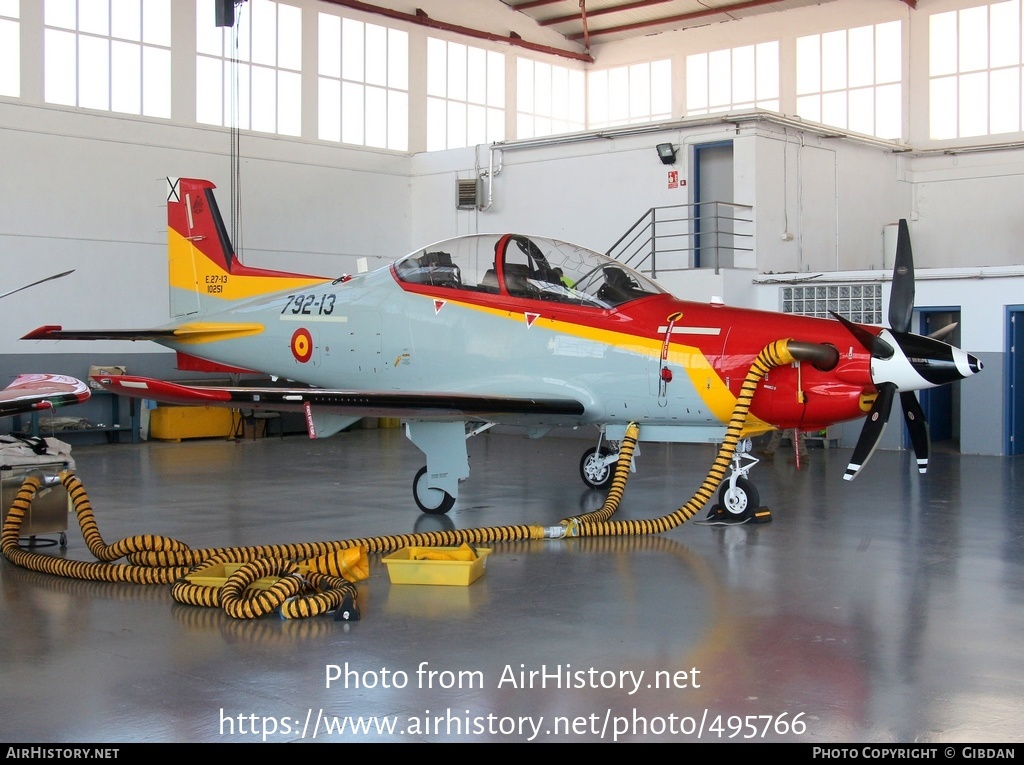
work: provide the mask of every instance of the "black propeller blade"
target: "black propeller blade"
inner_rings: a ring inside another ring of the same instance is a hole
[[[871,353],[874,358],[887,359],[892,358],[895,352],[893,347],[879,336],[871,333],[867,329],[848,320],[834,311],[830,311],[831,315],[843,324],[854,336],[863,347]]]
[[[892,287],[890,296],[889,315],[889,324],[891,329],[898,332],[909,332],[914,308],[915,290],[913,256],[908,226],[906,219],[899,219],[898,233]]]
[[[882,383],[877,386],[878,390],[878,395],[868,415],[849,464],[844,475],[844,480],[853,480],[874,451],[885,429],[891,409],[897,386],[892,383]]]
[[[906,422],[917,461],[919,473],[926,473],[930,456],[930,439],[928,425],[921,407],[916,396],[913,392],[906,391],[899,394]]]

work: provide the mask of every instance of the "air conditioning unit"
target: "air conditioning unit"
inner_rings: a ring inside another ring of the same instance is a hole
[[[474,178],[472,179],[457,179],[457,209],[469,210],[478,208],[479,204],[480,186],[480,178]]]

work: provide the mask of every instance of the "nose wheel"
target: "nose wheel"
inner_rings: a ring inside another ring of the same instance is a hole
[[[734,517],[745,517],[751,509],[757,509],[760,505],[759,493],[753,483],[747,478],[741,476],[737,478],[734,486],[729,482],[725,482],[719,492],[719,503],[728,515]]]

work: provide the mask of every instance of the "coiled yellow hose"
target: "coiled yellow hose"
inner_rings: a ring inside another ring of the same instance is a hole
[[[193,549],[179,540],[153,535],[132,536],[109,546],[103,541],[84,487],[75,474],[61,473],[61,480],[70,497],[87,546],[98,562],[67,560],[24,550],[18,545],[20,527],[41,484],[36,476],[28,476],[17,494],[0,531],[0,551],[13,564],[26,569],[81,580],[151,584],[172,584],[172,597],[184,604],[221,608],[233,618],[252,619],[277,611],[285,619],[312,617],[345,607],[355,611],[356,591],[353,582],[368,576],[367,553],[388,553],[408,546],[448,546],[556,538],[651,534],[664,532],[692,518],[710,498],[722,480],[738,444],[757,384],[771,368],[796,361],[785,339],[770,344],[758,355],[745,378],[720,449],[707,477],[689,501],[672,513],[659,519],[618,521],[609,520],[620,505],[640,429],[631,422],[620,445],[620,452],[608,497],[600,510],[565,519],[556,527],[518,525],[383,536],[336,541],[232,548]],[[221,563],[241,563],[220,589],[190,583],[185,576]],[[249,587],[264,577],[279,578],[267,590]],[[128,563],[113,564],[124,556]]]

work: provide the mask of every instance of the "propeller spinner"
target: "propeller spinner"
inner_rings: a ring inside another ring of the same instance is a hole
[[[868,415],[844,476],[845,481],[854,479],[876,448],[886,427],[894,399],[898,392],[920,473],[926,472],[930,454],[930,439],[924,413],[913,391],[944,385],[970,376],[982,370],[982,363],[975,357],[938,339],[909,333],[913,314],[915,293],[912,249],[906,220],[900,219],[888,318],[890,328],[880,330],[859,325],[833,313],[872,356],[871,375],[878,394]]]

